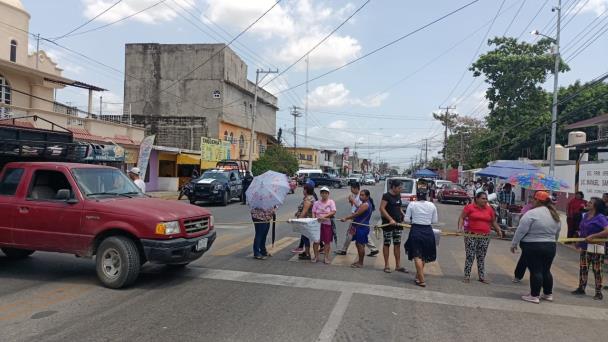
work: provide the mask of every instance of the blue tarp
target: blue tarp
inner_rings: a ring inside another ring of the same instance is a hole
[[[422,169],[415,172],[414,176],[418,178],[438,178],[439,176],[438,174],[428,169]]]
[[[539,172],[540,170],[536,166],[519,161],[500,161],[485,168],[475,173],[479,176],[486,177],[496,177],[506,179],[515,174],[525,172]]]

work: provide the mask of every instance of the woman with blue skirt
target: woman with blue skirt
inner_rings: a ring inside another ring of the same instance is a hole
[[[405,221],[411,223],[411,229],[407,240],[404,246],[409,260],[414,260],[416,271],[416,275],[415,284],[421,287],[426,287],[424,275],[424,266],[425,264],[436,260],[436,245],[435,236],[431,224],[438,223],[438,217],[437,210],[434,204],[427,201],[427,192],[423,189],[419,189],[417,193],[417,201],[411,202],[406,209],[405,217]]]

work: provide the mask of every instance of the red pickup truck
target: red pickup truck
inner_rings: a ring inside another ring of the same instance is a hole
[[[6,164],[0,175],[0,248],[8,258],[25,258],[37,251],[68,253],[81,257],[96,257],[96,268],[99,279],[106,287],[119,288],[130,285],[137,279],[142,265],[146,262],[183,266],[199,258],[211,248],[216,236],[210,212],[197,206],[147,197],[133,183],[127,176],[116,168],[86,164],[45,162],[15,162]]]

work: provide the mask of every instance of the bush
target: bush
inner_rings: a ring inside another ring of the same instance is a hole
[[[269,147],[263,155],[257,160],[252,163],[252,171],[255,177],[269,170],[291,175],[295,174],[298,169],[298,162],[296,158],[292,153],[282,146],[278,145],[274,145]]]

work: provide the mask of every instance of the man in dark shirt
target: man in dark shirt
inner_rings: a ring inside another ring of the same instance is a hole
[[[252,182],[254,177],[250,171],[247,171],[245,176],[243,180],[242,181],[242,191],[241,198],[242,202],[241,204],[245,205],[246,203],[246,192],[248,188]]]
[[[383,195],[380,206],[380,210],[382,218],[382,225],[387,224],[383,229],[384,244],[383,247],[383,253],[385,264],[384,272],[390,273],[391,271],[389,264],[390,250],[391,241],[393,245],[393,251],[395,259],[395,270],[402,272],[407,273],[406,269],[400,265],[400,248],[402,229],[398,224],[403,222],[404,218],[404,214],[401,205],[402,205],[401,196],[402,184],[400,180],[395,179],[389,182],[389,191]]]

